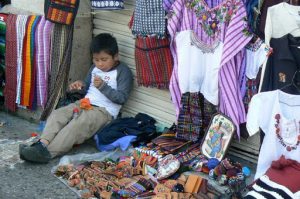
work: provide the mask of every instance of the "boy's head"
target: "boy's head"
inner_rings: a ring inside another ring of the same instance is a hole
[[[118,47],[116,39],[110,34],[108,33],[103,33],[98,35],[92,39],[91,48],[91,50],[93,58],[93,62],[97,68],[98,68],[103,71],[108,71],[113,68],[117,64],[119,60],[118,53]]]

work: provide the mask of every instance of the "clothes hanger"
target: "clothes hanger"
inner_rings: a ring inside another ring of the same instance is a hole
[[[287,85],[282,87],[280,90],[287,93],[291,94],[300,95],[300,69],[299,69],[294,73],[291,83]]]

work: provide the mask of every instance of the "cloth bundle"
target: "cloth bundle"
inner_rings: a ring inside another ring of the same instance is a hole
[[[124,9],[124,0],[91,0],[91,8],[94,9],[105,9],[109,10],[120,9]]]
[[[72,25],[74,21],[78,11],[79,5],[80,0],[46,0],[44,6],[44,10],[46,19],[55,23],[63,24],[68,25]]]
[[[135,43],[135,58],[137,74],[137,81],[139,86],[153,87],[162,88],[168,88],[170,78],[172,73],[173,65],[173,61],[169,45],[170,44],[168,38],[162,38],[162,39],[155,37],[141,37],[137,36]]]

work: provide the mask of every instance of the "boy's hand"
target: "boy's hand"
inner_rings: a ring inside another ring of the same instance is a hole
[[[81,90],[83,88],[84,84],[82,81],[78,80],[74,82],[69,85],[69,89],[72,90]]]
[[[103,84],[103,80],[100,78],[102,77],[100,77],[96,75],[95,74],[94,81],[93,82],[95,87],[98,88]]]

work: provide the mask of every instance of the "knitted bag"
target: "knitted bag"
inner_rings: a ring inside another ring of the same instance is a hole
[[[63,24],[68,25],[72,25],[74,21],[78,11],[79,5],[80,0],[45,0],[44,8],[45,16],[46,19],[55,23]]]
[[[113,10],[124,9],[124,0],[91,0],[91,8],[94,9],[100,9]]]

